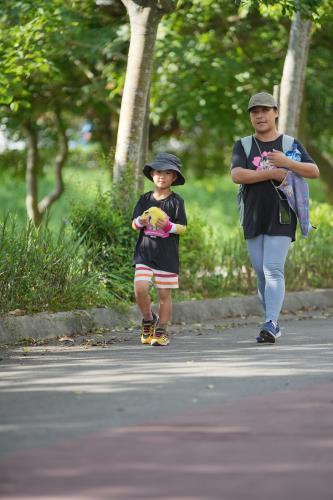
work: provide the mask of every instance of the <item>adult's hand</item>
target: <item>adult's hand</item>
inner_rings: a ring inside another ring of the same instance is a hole
[[[283,152],[273,149],[273,151],[272,152],[268,152],[267,156],[270,164],[274,167],[280,167],[278,168],[284,167],[288,167],[288,158]]]
[[[274,180],[282,182],[286,176],[288,172],[286,169],[282,168],[274,168],[269,171],[270,173],[270,177],[273,181]]]

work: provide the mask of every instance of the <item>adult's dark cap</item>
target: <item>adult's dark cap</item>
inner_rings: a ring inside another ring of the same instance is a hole
[[[249,111],[255,107],[259,106],[266,107],[278,108],[277,102],[271,94],[267,92],[261,92],[252,96],[249,101],[248,105],[248,109]]]
[[[177,177],[171,185],[181,185],[185,184],[185,179],[181,172],[181,160],[176,156],[172,154],[168,153],[159,153],[154,160],[144,166],[143,173],[149,180],[153,180],[151,176],[151,170],[157,170],[161,171],[172,170],[177,173]]]

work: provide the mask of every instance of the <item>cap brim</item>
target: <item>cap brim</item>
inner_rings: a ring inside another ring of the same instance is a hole
[[[278,109],[276,105],[268,104],[254,104],[256,105],[252,105],[248,107],[248,111],[250,111],[255,108],[258,107],[274,108]]]

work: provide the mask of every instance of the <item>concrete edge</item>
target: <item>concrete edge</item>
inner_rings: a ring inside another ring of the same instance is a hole
[[[94,308],[87,310],[79,310],[67,312],[49,313],[45,312],[31,315],[17,316],[5,315],[0,320],[0,344],[15,344],[18,340],[27,339],[41,340],[59,337],[64,335],[85,334],[101,328],[112,329],[120,327],[124,328],[140,324],[137,306],[133,306],[125,313],[106,308]],[[227,297],[219,299],[197,300],[173,303],[173,324],[186,323],[191,324],[206,321],[211,321],[229,318],[244,317],[262,314],[257,295],[251,296]],[[333,306],[333,289],[317,289],[308,291],[286,293],[283,311],[291,313],[308,309],[325,309]]]

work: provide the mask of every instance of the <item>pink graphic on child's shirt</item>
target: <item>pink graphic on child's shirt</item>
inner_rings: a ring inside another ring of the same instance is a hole
[[[268,159],[268,152],[264,151],[262,154],[262,156],[257,156],[253,158],[252,162],[253,164],[256,168],[256,170],[260,171],[275,168],[271,166]]]

